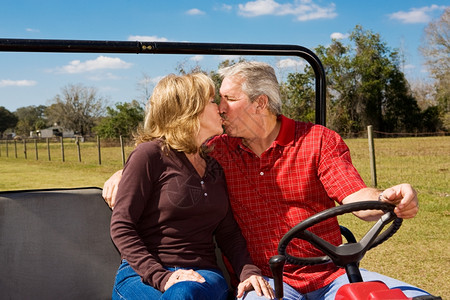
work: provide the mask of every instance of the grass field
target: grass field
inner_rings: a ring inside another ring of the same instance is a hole
[[[382,189],[403,182],[411,183],[417,190],[420,202],[420,211],[416,218],[404,221],[398,233],[385,243],[370,251],[362,261],[361,266],[421,287],[445,299],[450,299],[450,173],[450,137],[422,137],[414,138],[375,139],[376,166],[378,187]],[[17,159],[12,144],[8,148],[8,158],[4,142],[0,145],[0,191],[8,190],[94,186],[102,187],[105,180],[115,171],[122,167],[121,149],[117,147],[102,147],[102,164],[98,165],[98,154],[95,143],[81,143],[81,162],[78,161],[78,155],[75,143],[66,142],[64,152],[66,162],[62,162],[61,145],[55,144],[50,147],[51,161],[48,161],[46,143],[38,144],[38,159],[36,159],[34,144],[29,144],[27,150],[27,159],[24,158],[22,145],[17,145]],[[367,139],[347,139],[354,164],[368,185],[372,182],[370,171],[368,144]],[[371,226],[347,214],[339,220],[359,237]],[[133,147],[125,147],[125,155],[129,154]]]

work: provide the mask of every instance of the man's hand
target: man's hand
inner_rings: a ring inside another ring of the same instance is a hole
[[[410,184],[405,183],[394,186],[383,191],[373,188],[364,188],[344,198],[342,202],[344,204],[361,201],[378,200],[396,205],[394,211],[398,217],[405,219],[413,218],[417,214],[419,207],[417,194]],[[364,220],[369,221],[376,221],[383,214],[381,211],[371,210],[363,211],[354,212],[355,215]]]
[[[262,276],[253,275],[246,279],[246,280],[239,283],[238,288],[237,294],[237,298],[241,298],[244,294],[245,291],[249,291],[254,289],[258,296],[262,296],[263,294],[266,298],[270,299],[274,299],[274,294],[273,290],[270,285]]]
[[[416,215],[419,209],[417,194],[410,184],[401,184],[384,190],[380,195],[380,199],[381,201],[394,204],[397,207],[393,210],[399,218],[407,219],[412,218]]]
[[[111,208],[114,208],[116,197],[117,192],[119,183],[122,177],[122,170],[119,170],[110,177],[104,184],[102,194],[103,197],[107,203]]]

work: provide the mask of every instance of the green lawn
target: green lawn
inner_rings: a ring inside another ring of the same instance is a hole
[[[375,139],[376,166],[378,187],[382,189],[400,183],[407,182],[412,184],[418,192],[420,203],[420,212],[416,218],[404,221],[403,225],[397,234],[384,244],[370,251],[362,261],[361,266],[405,281],[423,288],[445,299],[450,299],[450,222],[450,137],[422,137],[418,138]],[[23,144],[16,144],[17,158],[12,144],[9,144],[7,158],[4,141],[0,146],[0,190],[10,190],[44,188],[94,186],[102,187],[104,181],[115,171],[122,167],[121,149],[117,147],[102,147],[102,164],[98,165],[98,153],[95,143],[81,143],[81,162],[78,161],[78,153],[75,143],[67,141],[65,146],[63,163],[60,144],[54,144],[50,146],[51,160],[49,162],[46,143],[38,143],[38,159],[36,159],[34,144],[27,144],[27,159],[24,158]],[[354,164],[368,185],[372,182],[370,171],[368,144],[367,139],[346,139],[351,151]],[[339,219],[358,236],[364,234],[369,225],[347,215]],[[129,154],[133,147],[125,147],[125,155]]]

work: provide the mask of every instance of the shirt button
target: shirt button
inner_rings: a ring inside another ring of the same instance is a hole
[[[262,177],[264,174],[264,172],[261,171],[260,174]]]
[[[207,193],[204,193],[204,196],[207,196]]]
[[[204,181],[199,182],[203,185],[204,183]]]

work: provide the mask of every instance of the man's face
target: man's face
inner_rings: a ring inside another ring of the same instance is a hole
[[[255,120],[254,116],[256,108],[256,103],[251,103],[249,98],[242,90],[242,84],[244,81],[241,77],[232,76],[230,77],[225,77],[222,82],[220,92],[221,102],[220,100],[219,110],[223,119],[223,123],[226,133],[231,136],[246,138],[250,138],[254,136],[252,128],[259,125],[253,120]]]

